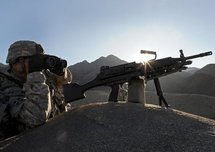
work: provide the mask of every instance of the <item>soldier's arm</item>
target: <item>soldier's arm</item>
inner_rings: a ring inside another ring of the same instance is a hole
[[[45,123],[48,118],[51,111],[51,99],[48,85],[46,85],[45,81],[45,77],[43,73],[39,72],[35,72],[28,74],[26,83],[24,84],[23,89],[24,90],[21,90],[17,88],[12,88],[14,89],[11,93],[11,95],[9,99],[10,111],[10,112],[12,116],[13,117],[27,125],[29,127],[33,127]]]
[[[72,79],[72,75],[70,70],[67,68],[65,68],[65,71],[63,75],[61,76],[57,76],[57,85],[62,85],[66,84],[71,83]]]
[[[67,68],[65,68],[64,71],[63,75],[58,75],[54,73],[49,71],[50,70],[46,70],[44,71],[46,76],[49,78],[47,79],[51,79],[53,80],[55,85],[59,87],[60,87],[65,84],[71,83],[72,79],[72,75],[70,70]]]

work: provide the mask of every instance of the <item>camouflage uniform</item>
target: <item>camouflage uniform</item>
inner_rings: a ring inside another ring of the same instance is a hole
[[[49,70],[44,70],[40,72],[33,72],[28,74],[27,77],[26,82],[21,81],[10,69],[6,69],[0,73],[0,140],[17,134],[29,128],[32,128],[43,124],[50,118],[64,111],[65,111],[65,104],[62,93],[62,85],[71,82],[71,74],[69,70],[65,70],[64,75],[60,76],[50,72]],[[29,56],[38,53],[38,49],[39,46],[41,50],[41,46],[31,41],[19,41],[11,45],[9,51],[8,57],[6,62],[11,63],[13,59],[22,56]],[[15,46],[19,49],[21,48],[23,51],[17,50]],[[31,50],[31,54],[29,54],[29,49]],[[39,53],[43,53],[43,50],[39,52]],[[14,52],[15,56],[12,56]]]

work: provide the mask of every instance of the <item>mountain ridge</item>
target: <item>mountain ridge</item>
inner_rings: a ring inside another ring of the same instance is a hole
[[[81,84],[87,83],[89,81],[96,77],[96,76],[99,72],[101,67],[104,66],[115,66],[120,64],[124,64],[127,63],[126,61],[122,60],[117,57],[113,55],[109,55],[106,57],[102,56],[99,58],[91,62],[89,62],[85,60],[76,64],[72,65],[68,67],[71,71],[73,75],[73,82],[75,82]]]

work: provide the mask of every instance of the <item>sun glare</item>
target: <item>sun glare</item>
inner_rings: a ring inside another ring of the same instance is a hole
[[[150,60],[154,59],[155,56],[151,54],[145,54],[137,53],[132,56],[132,60],[138,63],[139,63],[142,62],[140,63],[148,62]]]

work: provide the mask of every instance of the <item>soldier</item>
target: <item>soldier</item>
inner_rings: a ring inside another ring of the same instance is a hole
[[[70,71],[66,68],[60,68],[51,70],[45,69],[38,71],[34,71],[31,69],[32,65],[30,63],[30,57],[40,54],[44,55],[44,51],[40,44],[38,44],[32,41],[17,41],[10,46],[6,62],[9,63],[9,67],[7,70],[1,71],[0,76],[0,140],[16,135],[30,128],[34,128],[43,124],[49,119],[66,110],[66,106],[62,92],[62,88],[63,84],[70,83],[72,78]]]

